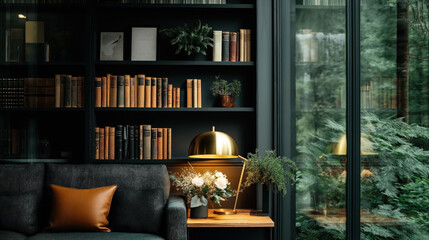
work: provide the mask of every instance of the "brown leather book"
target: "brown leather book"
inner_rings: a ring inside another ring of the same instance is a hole
[[[158,159],[157,156],[158,153],[157,148],[157,128],[152,128],[151,131],[151,159],[155,159],[154,160]]]
[[[163,159],[163,129],[161,128],[157,128],[157,159]]]
[[[107,93],[106,89],[107,85],[106,83],[107,79],[106,77],[101,77],[101,107],[106,107],[107,102],[107,98],[106,93]]]
[[[148,160],[152,159],[151,158],[151,125],[143,125],[143,159]]]
[[[117,107],[117,77],[116,75],[112,75],[111,77],[110,86],[110,107],[114,107],[113,108]]]
[[[169,84],[168,87],[168,108],[172,108],[173,106],[172,100],[173,88],[172,84]]]
[[[110,160],[114,160],[115,158],[115,127],[110,127],[109,142],[109,158]]]
[[[192,93],[193,79],[187,79],[187,85],[186,83],[187,89],[186,87],[187,99],[187,108],[192,108],[193,104],[192,103],[193,98]]]
[[[245,29],[240,29],[240,52],[239,50],[240,54],[240,61],[243,62],[245,61],[245,43],[244,45],[245,41]]]
[[[193,79],[193,107],[196,108],[198,107],[198,92],[197,87],[198,83],[198,79]]]
[[[176,99],[176,95],[177,93],[176,88],[173,88],[172,93],[172,108],[176,108],[176,102],[177,104]]]
[[[176,92],[177,90],[176,95],[176,108],[180,108],[180,88],[176,88]]]
[[[124,89],[124,93],[125,101],[124,99],[125,107],[128,108],[130,107],[130,103],[131,99],[129,98],[131,97],[130,90],[131,92],[130,87],[130,75],[125,75]]]
[[[197,106],[198,108],[202,108],[202,102],[201,87],[201,79],[198,79],[197,82]]]
[[[229,51],[230,49],[229,57],[229,61],[234,62],[238,61],[237,60],[237,48],[236,50],[237,44],[237,33],[235,32],[230,32],[230,44]]]
[[[61,95],[60,96],[61,90],[61,75],[57,74],[55,76],[55,106],[56,108],[60,108],[61,107],[60,103]],[[1,87],[0,89],[1,91]]]
[[[105,129],[103,128],[99,128],[99,147],[100,145],[99,150],[99,159],[104,160],[105,158],[105,148],[104,150],[105,146]]]
[[[77,108],[78,102],[77,104],[78,100],[77,101],[78,97],[78,78],[76,77],[72,77],[72,86],[71,90],[72,98],[72,103],[71,107],[73,108]],[[100,81],[100,91],[101,89],[101,79]],[[100,92],[100,97],[101,95],[101,90]],[[100,100],[100,105],[101,103],[101,98]]]
[[[157,78],[153,77],[152,76],[151,87],[151,106],[152,108],[156,108],[157,106]]]
[[[83,108],[84,106],[84,78],[85,77],[82,76],[78,77],[78,80],[77,85],[78,83],[77,90],[77,107],[79,108]]]
[[[109,143],[110,128],[111,127],[107,126],[105,128],[105,139],[104,144],[105,142],[105,148],[104,159],[108,160],[109,158],[109,147],[110,141]]]
[[[246,40],[245,38],[246,46],[246,61],[251,61],[251,29],[246,29]]]
[[[240,61],[240,37],[241,36],[239,32],[237,32],[236,49],[236,61]]]
[[[95,97],[95,107],[101,107],[102,96],[100,95],[102,95],[101,82],[102,81],[101,78],[97,77],[95,79],[95,92],[96,90]]]
[[[137,107],[141,108],[145,107],[145,75],[138,75],[137,82]]]
[[[135,85],[136,78],[132,77],[130,80],[130,106],[131,108],[135,108],[136,107],[135,102],[135,91],[136,83]]]
[[[156,92],[156,104],[157,108],[162,108],[162,78],[157,78],[157,82],[156,87],[157,85]]]
[[[99,150],[100,152],[100,140],[99,129],[100,131],[99,127],[96,127],[95,130],[95,159],[98,160],[100,159]]]
[[[167,142],[167,159],[171,159],[172,157],[172,129],[170,128],[168,128],[168,132],[167,137],[168,137]]]
[[[162,81],[162,106],[163,108],[167,108],[168,106],[168,78],[163,78]]]
[[[144,158],[144,132],[143,125],[139,125],[138,144],[138,151],[139,155],[138,159],[141,160],[145,159]]]
[[[106,107],[110,107],[110,92],[111,78],[111,74],[107,74],[106,79]]]
[[[168,138],[167,137],[168,133],[168,129],[167,128],[163,128],[163,159],[167,159],[167,142]]]
[[[152,78],[150,77],[146,77],[145,80],[145,106],[146,108],[150,108],[152,106],[151,103],[152,98],[151,95],[151,82]]]

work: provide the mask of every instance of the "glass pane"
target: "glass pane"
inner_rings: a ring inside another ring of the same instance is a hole
[[[296,222],[297,239],[345,239],[346,206],[345,183],[346,153],[342,148],[341,142],[344,140],[346,111],[346,97],[345,93],[346,81],[346,55],[345,32],[346,16],[345,1],[305,1],[296,1],[296,121],[297,163],[299,171],[297,175],[296,196],[297,215]]]
[[[425,0],[362,0],[361,9],[361,132],[361,239],[429,239],[429,178],[429,79],[428,16],[429,2]]]

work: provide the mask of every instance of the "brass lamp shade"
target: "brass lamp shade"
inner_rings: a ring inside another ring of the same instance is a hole
[[[340,137],[340,138],[337,143],[334,144],[331,149],[330,154],[336,155],[343,156],[347,155],[347,138],[345,134]],[[373,150],[373,144],[370,140],[365,137],[361,136],[361,155],[376,155]]]
[[[215,131],[215,127],[213,126],[211,131],[205,132],[198,135],[193,139],[189,147],[188,154],[190,158],[200,158],[215,159],[219,159],[238,158],[238,148],[236,143],[234,139],[227,134],[222,132]]]

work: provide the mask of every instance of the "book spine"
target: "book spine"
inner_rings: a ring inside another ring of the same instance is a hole
[[[125,107],[125,77],[123,76],[118,76],[117,79],[118,84],[117,89],[117,107],[121,108]]]
[[[222,32],[222,61],[227,62],[229,61],[229,55],[230,51],[229,46],[230,46],[230,42],[229,38],[230,34],[229,32]]]
[[[138,75],[137,84],[137,107],[141,108],[145,107],[145,75]]]
[[[238,61],[237,60],[237,33],[235,32],[231,32],[230,34],[229,57],[229,61],[234,62]]]
[[[173,106],[172,100],[173,88],[172,84],[169,84],[168,87],[168,108],[172,108]]]
[[[151,98],[152,100],[151,93],[151,84],[152,78],[150,77],[146,77],[145,80],[145,106],[146,108],[150,108],[152,106],[151,103]]]
[[[104,158],[105,160],[105,129],[103,128],[99,128],[99,159],[103,160]]]
[[[202,103],[201,88],[201,79],[198,79],[197,82],[197,106],[198,108],[202,108]]]
[[[168,78],[163,78],[162,81],[162,106],[163,108],[167,108],[168,106]]]
[[[163,129],[161,128],[157,128],[157,159],[163,159]]]
[[[106,83],[107,79],[106,77],[102,77],[101,80],[101,107],[106,107],[107,105],[106,87],[107,87]],[[97,85],[97,81],[96,79],[96,83]],[[97,103],[96,105],[97,108]],[[97,100],[95,101],[97,102]],[[97,94],[97,91],[96,92]]]
[[[60,107],[65,107],[65,87],[66,75],[60,75]]]
[[[157,78],[153,77],[152,76],[151,85],[151,106],[152,108],[156,108],[157,106]]]
[[[134,107],[138,107],[138,85],[137,87],[138,83],[138,75],[134,75],[134,87],[135,85],[134,92]]]
[[[72,79],[71,75],[67,75],[65,79],[65,85],[64,90],[65,94],[64,107],[69,108],[72,106],[72,95],[71,97],[72,91]]]
[[[106,107],[110,107],[110,101],[111,85],[111,74],[107,74],[106,77]]]
[[[246,61],[251,61],[251,31],[252,30],[248,29],[246,31]]]
[[[158,159],[157,156],[158,153],[157,148],[157,128],[152,128],[151,131],[151,159]]]
[[[123,159],[129,159],[129,126],[127,125],[125,126],[123,126],[123,135],[122,133],[123,141],[123,152],[122,150]]]
[[[143,125],[143,148],[144,146],[143,153],[143,159],[148,160],[152,159],[151,158],[151,125]]]
[[[110,128],[111,127],[107,126],[105,128],[105,142],[104,140],[105,144],[105,148],[104,159],[108,160],[109,158],[109,153],[110,139],[109,141],[110,137]]]
[[[187,108],[192,108],[193,104],[192,103],[193,98],[192,93],[193,79],[187,79],[186,87],[187,97]]]
[[[168,129],[167,128],[163,128],[163,159],[167,159],[167,143],[168,139],[167,137],[168,133]]]
[[[130,157],[128,158],[133,159],[135,159],[135,143],[134,130],[134,126],[129,126],[129,138],[130,142],[129,146],[130,154],[129,152]]]
[[[193,107],[196,108],[198,107],[198,92],[197,87],[198,83],[198,79],[193,79]]]
[[[84,107],[84,78],[85,77],[81,76],[79,78],[78,76],[78,81],[77,98],[77,106],[80,108]]]
[[[139,127],[139,139],[138,137],[139,141],[139,160],[143,160],[144,158],[144,127],[145,126],[141,125]]]
[[[135,90],[136,84],[135,84],[137,79],[133,77],[130,80],[130,106],[131,108],[135,108],[136,107],[135,100]]]
[[[102,82],[101,78],[97,77],[95,79],[95,107],[101,107],[102,97],[101,98],[102,92],[102,88],[101,86]]]
[[[177,104],[176,99],[176,95],[177,93],[176,88],[173,88],[172,91],[172,108],[176,108],[176,102]]]
[[[177,93],[176,94],[176,108],[180,108],[180,88],[176,88]]]
[[[117,107],[117,93],[118,95],[117,88],[117,76],[112,74],[110,84],[111,89],[110,94],[110,107],[114,107],[113,108]]]
[[[56,108],[60,108],[61,107],[60,103],[61,95],[60,96],[61,90],[61,76],[58,74],[56,74],[55,77],[55,106]],[[0,94],[1,96],[1,91]]]
[[[115,129],[116,130],[115,135],[115,159],[118,160],[122,160],[123,158],[123,136],[122,138],[123,130],[123,126],[121,125],[117,125]]]
[[[98,160],[100,159],[100,153],[99,155],[100,147],[100,138],[99,140],[100,136],[99,127],[96,127],[95,130],[95,159]]]
[[[167,147],[167,159],[171,159],[172,157],[172,129],[170,128],[168,128],[168,132]]]
[[[124,84],[124,103],[126,108],[129,108],[130,106],[130,81],[131,81],[130,79],[130,75],[125,75]]]
[[[115,158],[115,147],[116,149],[115,144],[115,127],[110,127],[109,142],[109,158],[110,160],[114,160]]]
[[[244,45],[245,39],[245,29],[240,29],[240,51],[239,49],[240,55],[240,61],[243,62],[245,61],[245,55],[244,57],[245,49],[245,43]]]
[[[213,61],[218,62],[222,61],[222,31],[214,30],[213,33]]]
[[[78,93],[77,88],[77,84],[78,80],[77,77],[72,77],[72,89],[71,87],[72,95],[72,106],[73,108],[77,108],[77,95],[78,97],[77,91]],[[101,86],[101,81],[100,83],[100,88]]]
[[[162,104],[162,85],[163,87],[162,81],[163,83],[162,78],[157,78],[156,91],[157,92],[156,97],[156,102],[157,108],[161,108],[163,107]]]

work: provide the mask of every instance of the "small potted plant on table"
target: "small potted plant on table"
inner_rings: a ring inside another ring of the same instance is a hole
[[[223,107],[233,107],[235,106],[234,101],[234,96],[238,96],[241,92],[241,82],[237,80],[233,80],[230,84],[227,80],[221,79],[220,80],[220,76],[216,76],[216,80],[213,83],[210,89],[212,92],[213,96],[219,96],[222,108]]]

